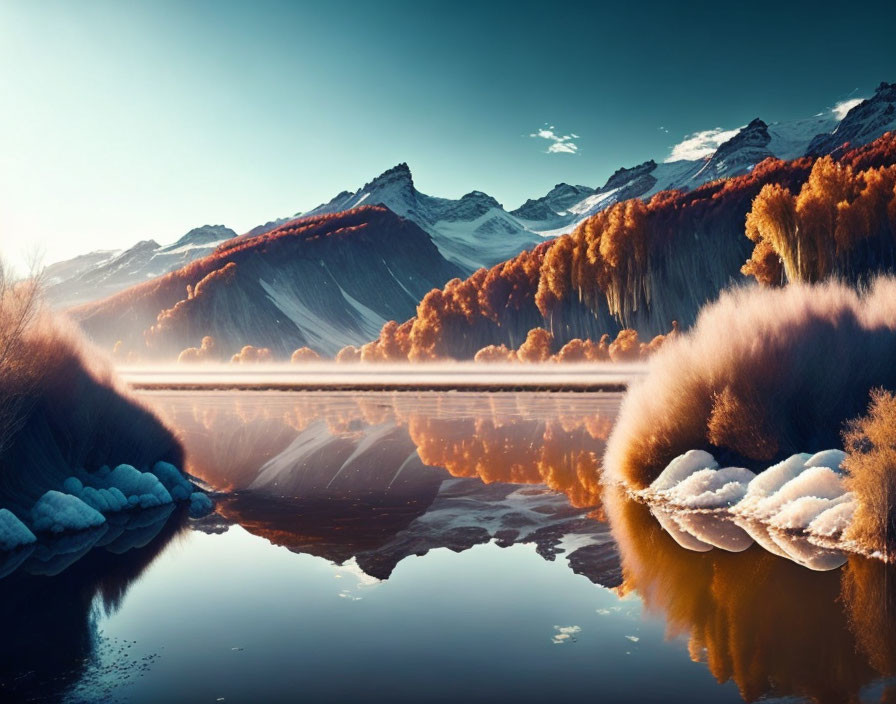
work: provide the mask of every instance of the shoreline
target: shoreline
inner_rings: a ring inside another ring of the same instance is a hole
[[[641,365],[583,365],[574,367],[464,364],[435,364],[416,367],[389,365],[339,365],[331,364],[303,365],[300,369],[289,365],[262,365],[249,369],[223,365],[200,367],[171,366],[161,367],[123,367],[118,369],[119,377],[135,391],[256,391],[424,392],[561,392],[584,393],[623,393],[645,371]]]

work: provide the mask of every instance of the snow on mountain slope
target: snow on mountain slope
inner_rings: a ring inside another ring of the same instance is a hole
[[[114,258],[121,254],[121,250],[98,250],[55,263],[46,267],[43,272],[47,286],[51,287],[79,276],[85,272],[104,265]]]
[[[832,132],[819,134],[808,146],[807,153],[813,155],[822,155],[832,152],[847,142],[854,146],[868,143],[887,132],[896,129],[896,83],[890,84],[882,82],[876,90],[875,95],[852,108],[844,117]]]
[[[343,191],[328,202],[295,217],[341,212],[365,204],[382,204],[400,216],[408,218],[429,234],[443,256],[466,272],[504,261],[546,238],[569,232],[586,218],[618,202],[635,197],[646,199],[663,190],[691,190],[707,182],[749,172],[757,163],[770,156],[788,160],[807,154],[823,154],[837,150],[845,141],[860,147],[896,126],[896,84],[881,83],[874,96],[851,108],[841,120],[831,108],[806,119],[768,123],[755,119],[706,158],[658,163],[653,159],[629,168],[619,168],[600,189],[560,182],[540,198],[530,199],[509,213],[493,197],[475,190],[456,200],[422,194],[415,187],[409,166],[401,162],[355,191]],[[51,266],[47,272],[50,282],[49,298],[57,305],[72,305],[98,299],[174,269],[211,252],[216,244],[236,235],[228,228],[207,226],[193,231],[166,248],[153,241],[142,242],[123,252],[96,252]],[[251,237],[272,231],[294,218],[279,218],[254,227],[242,237]]]
[[[805,155],[810,144],[816,135],[833,132],[840,122],[833,111],[825,111],[809,118],[785,122],[769,123],[768,130],[771,139],[767,147],[778,159],[789,160]]]
[[[376,337],[385,321],[409,319],[425,294],[464,272],[441,255],[428,234],[409,220],[403,219],[381,206],[364,206],[350,211],[295,220],[260,236],[235,238],[215,249],[213,253],[170,273],[124,291],[108,299],[73,310],[72,315],[95,341],[108,349],[121,339],[123,352],[156,359],[173,360],[186,347],[197,346],[206,334],[215,338],[219,355],[227,358],[245,345],[270,348],[276,357],[287,358],[297,347],[308,346],[330,357],[345,345],[362,343]]]
[[[469,272],[484,266],[490,266],[513,256],[524,249],[541,240],[541,236],[532,230],[520,219],[509,213],[493,198],[479,191],[473,191],[456,200],[429,196],[415,189],[411,172],[406,163],[401,163],[385,172],[355,192],[343,191],[330,201],[302,214],[304,216],[338,212],[361,205],[384,205],[397,214],[413,221],[430,235],[443,256]]]
[[[691,190],[707,182],[748,173],[756,164],[769,157],[791,160],[807,154],[816,155],[831,153],[848,141],[854,146],[867,144],[888,131],[896,129],[896,84],[881,83],[873,97],[855,106],[840,121],[834,110],[827,110],[809,118],[767,124],[757,117],[707,157],[699,160],[680,160],[658,164],[651,160],[634,167],[618,169],[603,186],[567,208],[566,212],[551,211],[545,204],[546,197],[529,201],[511,214],[530,216],[524,222],[529,228],[547,237],[569,232],[586,218],[620,201],[635,197],[648,198],[663,190]]]
[[[595,193],[595,189],[579,185],[575,186],[564,183],[559,183],[545,195],[536,199],[529,199],[516,210],[511,211],[511,215],[523,220],[538,222],[553,219],[564,214],[573,206]]]
[[[196,259],[210,254],[216,246],[237,235],[224,225],[206,225],[189,231],[174,243],[166,246],[159,245],[155,240],[143,240],[125,251],[97,252],[55,264],[47,268],[48,284],[47,294],[52,304],[60,306],[72,306],[109,296],[137,283],[168,273]]]

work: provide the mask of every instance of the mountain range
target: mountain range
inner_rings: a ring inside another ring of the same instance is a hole
[[[280,358],[305,345],[330,356],[346,345],[375,337],[385,321],[413,316],[418,301],[434,287],[462,274],[461,270],[442,256],[428,235],[415,224],[382,206],[369,205],[334,214],[315,215],[294,220],[262,234],[238,237],[218,246],[213,253],[173,272],[132,287],[109,298],[73,309],[72,313],[90,337],[107,348],[120,342],[119,351],[174,359],[181,350],[211,335],[222,349],[235,351],[247,343],[268,348]]]
[[[561,184],[509,212],[491,196],[475,190],[458,199],[439,198],[418,191],[408,164],[398,164],[355,191],[343,191],[327,202],[290,218],[276,218],[240,236],[222,225],[195,228],[169,246],[146,240],[123,252],[94,252],[48,267],[49,299],[58,307],[80,306],[74,316],[104,346],[123,339],[142,352],[143,338],[152,354],[169,355],[181,347],[197,344],[203,335],[218,333],[229,348],[242,343],[269,346],[280,355],[304,344],[326,355],[347,344],[359,344],[376,337],[375,327],[385,321],[412,318],[415,307],[428,291],[484,267],[493,267],[557,235],[570,231],[592,216],[631,198],[646,200],[664,190],[690,192],[709,182],[750,174],[756,165],[771,157],[795,159],[804,155],[836,154],[844,144],[862,145],[896,127],[896,84],[881,83],[874,96],[853,107],[840,121],[832,110],[791,122],[769,123],[756,118],[703,159],[657,162],[653,160],[617,170],[602,187]],[[287,230],[321,227],[318,217],[350,211],[352,225],[327,221],[338,229],[362,226],[368,234],[395,227],[401,235],[359,240],[357,252],[367,256],[347,255],[353,246],[330,247],[304,237],[289,258],[320,257],[314,272],[285,260],[261,262],[268,248],[257,248],[261,236],[276,234],[279,241]],[[185,286],[197,286],[196,271],[210,272],[227,256],[254,251],[252,267],[240,263],[235,281],[243,288],[236,302],[231,292],[227,299],[234,308],[224,315],[221,302],[204,306],[192,301]],[[194,322],[151,333],[164,311],[184,301],[179,310],[205,311]],[[422,270],[409,255],[418,249],[426,252]],[[233,243],[256,243],[247,249],[233,247]],[[128,288],[127,294],[95,303]],[[359,288],[348,282],[351,277],[362,283]],[[357,218],[374,220],[361,226]],[[243,278],[251,268],[255,279]],[[384,206],[388,213],[367,206]]]

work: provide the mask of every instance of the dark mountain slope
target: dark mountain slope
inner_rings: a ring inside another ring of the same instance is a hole
[[[139,357],[174,359],[183,348],[198,344],[203,336],[213,336],[219,353],[227,356],[247,344],[268,347],[278,356],[288,357],[293,350],[306,345],[324,354],[334,354],[340,347],[370,339],[387,319],[411,317],[420,298],[429,290],[460,274],[460,270],[441,256],[428,235],[416,225],[383,207],[364,206],[342,213],[297,219],[262,235],[234,239],[218,247],[212,254],[169,274],[131,288],[106,300],[78,308],[71,313],[93,339],[110,348],[120,339],[119,352],[132,352]]]

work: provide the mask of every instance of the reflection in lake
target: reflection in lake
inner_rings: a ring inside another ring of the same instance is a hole
[[[68,545],[39,545],[31,553],[8,554],[0,564],[0,616],[5,629],[0,694],[35,700],[223,701],[527,701],[587,695],[613,702],[721,702],[790,696],[822,702],[892,701],[888,678],[896,674],[893,568],[858,558],[804,556],[808,569],[740,527],[703,514],[668,515],[600,485],[600,459],[620,401],[614,394],[330,393],[153,393],[145,397],[176,429],[185,446],[187,469],[217,493],[217,513],[195,522],[178,515],[131,513],[127,525],[71,536]]]
[[[632,501],[615,490],[608,493],[612,523],[622,558],[623,582],[620,592],[636,592],[650,611],[663,615],[669,637],[686,637],[691,659],[705,663],[719,682],[734,681],[745,700],[752,701],[767,695],[797,695],[821,702],[856,702],[863,687],[878,678],[896,675],[896,640],[893,634],[894,567],[852,555],[842,570],[816,572],[757,547],[740,552],[683,550],[679,541],[659,523],[646,505]],[[885,698],[896,694],[896,688],[886,690]]]
[[[601,513],[598,463],[618,405],[618,395],[601,397],[566,394],[385,393],[360,395],[344,393],[272,394],[209,395],[198,399],[175,393],[150,395],[154,406],[178,429],[187,451],[187,471],[229,495],[218,501],[221,516],[294,552],[307,552],[339,563],[353,557],[372,575],[385,579],[402,558],[444,546],[457,551],[494,540],[505,546],[521,542],[534,544],[540,554],[552,559],[556,552],[564,552],[574,570],[587,573],[596,582],[610,587],[618,581],[618,559]]]
[[[185,508],[168,505],[136,513],[113,516],[102,526],[78,533],[70,534],[9,554],[0,566],[0,574],[7,576],[0,583],[0,621],[3,625],[3,637],[0,641],[0,700],[55,701],[83,687],[91,687],[94,695],[110,686],[98,660],[98,649],[119,647],[117,643],[99,639],[97,624],[100,615],[111,616],[120,608],[130,586],[183,527]],[[137,676],[145,663],[127,653],[118,652],[115,676],[119,683]]]

